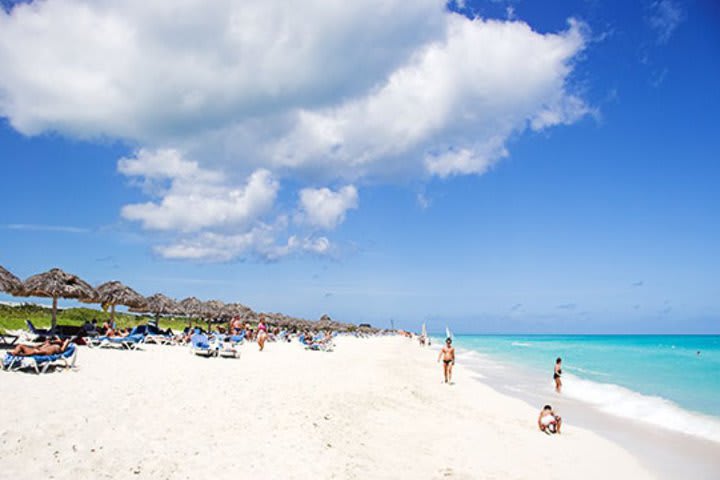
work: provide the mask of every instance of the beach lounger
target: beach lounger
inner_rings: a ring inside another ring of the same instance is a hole
[[[240,351],[238,347],[243,340],[244,336],[240,335],[235,335],[233,336],[216,336],[211,344],[211,348],[214,348],[219,356],[225,358],[240,358]]]
[[[131,330],[131,334],[142,334],[144,337],[144,343],[148,344],[152,343],[160,345],[173,345],[176,343],[172,334],[162,330],[153,325],[138,325]]]
[[[197,333],[192,335],[189,347],[190,352],[196,355],[201,356],[208,357],[217,356],[218,352],[217,348],[213,348],[210,344],[208,337],[204,334]]]
[[[331,342],[322,341],[324,340],[324,335],[319,334],[312,338],[307,337],[304,335],[300,335],[298,338],[299,342],[304,345],[305,349],[309,350],[318,351],[325,351],[330,352],[333,350],[334,344]]]
[[[159,345],[174,345],[175,343],[173,337],[165,335],[159,335],[149,334],[145,336],[145,343],[148,344],[153,343]]]
[[[137,350],[141,344],[145,342],[145,336],[141,334],[133,333],[125,337],[116,337],[100,336],[88,339],[87,340],[87,344],[91,347],[110,348],[115,347],[130,350]]]
[[[223,342],[220,346],[217,351],[219,356],[225,358],[240,358],[240,352],[236,344],[229,342]]]
[[[245,332],[240,333],[242,334],[236,335],[231,335],[228,337],[230,341],[236,344],[240,344],[244,342],[245,334]]]
[[[4,334],[0,334],[0,347],[5,348],[11,348],[15,344],[19,337],[18,335]]]
[[[26,323],[26,324],[30,333],[37,336],[52,336],[53,334],[51,330],[45,329],[40,329],[36,328],[32,322],[28,319],[27,318]]]
[[[176,343],[173,336],[165,334],[146,333],[144,343],[148,344],[153,343],[159,345],[175,345]]]
[[[77,352],[77,346],[71,343],[64,352],[52,355],[13,356],[8,352],[3,360],[3,368],[8,371],[16,371],[27,368],[31,368],[35,370],[36,374],[46,373],[49,367],[60,362],[66,368],[73,368],[75,364]]]

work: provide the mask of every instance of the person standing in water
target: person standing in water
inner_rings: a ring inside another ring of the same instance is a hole
[[[560,393],[562,388],[562,383],[561,379],[562,371],[562,358],[558,357],[555,364],[553,377],[555,384],[556,393]]]
[[[451,383],[452,379],[452,368],[455,362],[455,350],[452,344],[452,339],[448,337],[445,345],[442,349],[438,357],[438,362],[442,359],[443,362],[444,380],[445,383]]]

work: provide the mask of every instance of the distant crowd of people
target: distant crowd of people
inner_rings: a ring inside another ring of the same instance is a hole
[[[170,329],[162,330],[151,324],[142,327],[144,334],[161,335],[176,344],[191,344],[194,335],[200,334],[205,336],[209,339],[227,341],[244,341],[257,343],[259,350],[263,351],[267,342],[290,342],[296,338],[308,349],[326,349],[332,344],[333,332],[329,331],[315,331],[307,328],[303,329],[292,327],[283,330],[278,326],[270,327],[267,323],[265,316],[261,315],[255,325],[243,320],[240,316],[233,317],[227,324],[205,329],[207,324],[190,322],[181,332],[175,333]],[[118,327],[114,322],[106,321],[99,325],[97,319],[93,319],[82,326],[80,336],[93,337],[112,337],[119,338],[131,336],[136,329]]]

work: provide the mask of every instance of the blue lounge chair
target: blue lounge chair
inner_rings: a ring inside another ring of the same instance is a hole
[[[190,352],[196,355],[208,357],[215,356],[217,355],[217,349],[211,347],[208,336],[196,330],[196,332],[191,336],[190,343]]]
[[[61,362],[65,368],[73,368],[75,364],[77,352],[76,344],[70,343],[65,351],[57,354],[49,355],[15,356],[7,353],[3,361],[3,368],[8,371],[17,371],[26,368],[33,368],[37,374],[46,373],[49,367],[57,362]]]
[[[134,327],[131,331],[129,335],[125,337],[116,337],[100,336],[89,339],[88,346],[93,347],[99,347],[103,348],[108,347],[118,347],[129,350],[136,350],[145,340],[145,335],[138,333],[138,327]]]
[[[243,342],[244,334],[238,335],[225,335],[219,334],[214,336],[210,346],[216,350],[218,356],[226,358],[240,358],[240,354],[239,345]]]
[[[26,321],[27,328],[28,327],[29,332],[37,336],[52,336],[52,331],[47,329],[40,329],[36,328],[32,322],[28,319]]]
[[[232,335],[227,338],[229,338],[231,342],[238,344],[243,342],[245,337],[245,333],[244,331],[237,335]]]
[[[168,345],[175,344],[173,336],[169,331],[164,331],[153,325],[140,325],[135,327],[134,331],[139,334],[143,334],[145,338],[143,342],[147,344],[154,343],[160,345]]]

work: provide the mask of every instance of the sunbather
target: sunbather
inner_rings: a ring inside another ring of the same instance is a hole
[[[11,351],[9,353],[14,356],[52,355],[64,352],[70,343],[70,339],[69,338],[64,341],[57,338],[53,340],[48,339],[42,344],[38,346],[22,345],[23,344],[17,346]]]

